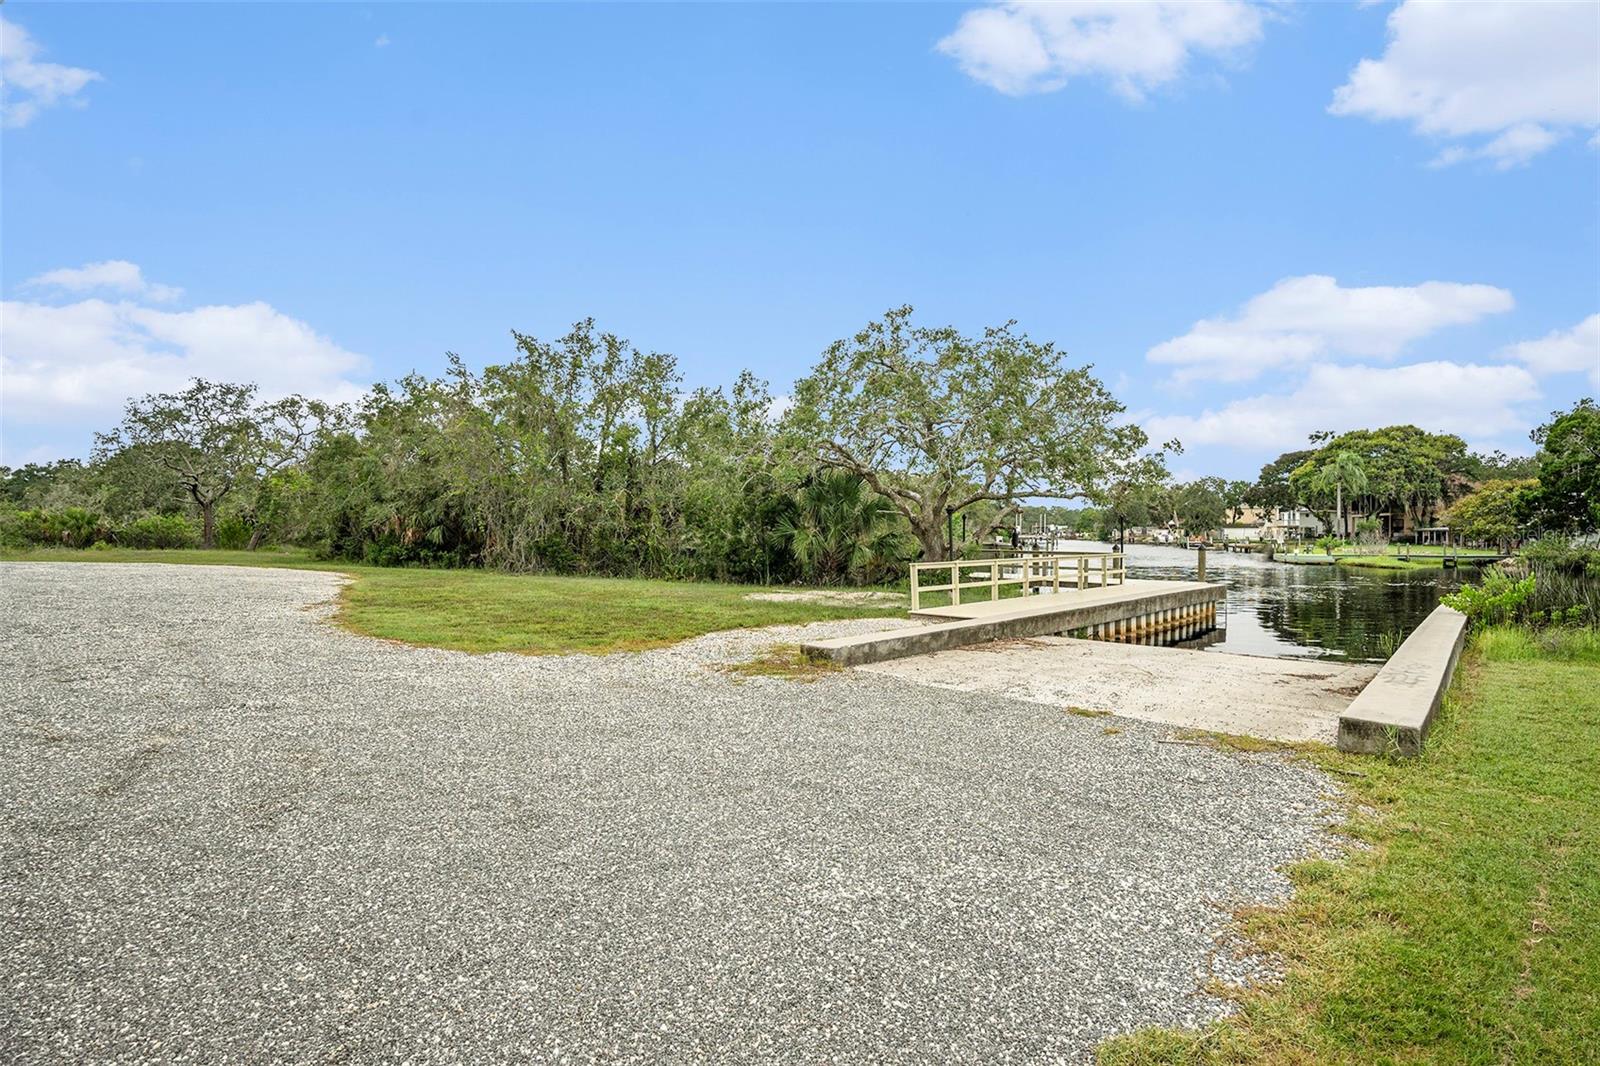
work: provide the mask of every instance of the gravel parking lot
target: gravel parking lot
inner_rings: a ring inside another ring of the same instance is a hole
[[[768,678],[738,681],[713,668],[800,630],[714,635],[661,651],[600,657],[477,656],[399,646],[348,634],[327,621],[340,577],[323,573],[188,566],[24,563],[0,565],[3,854],[0,870],[0,1059],[11,1061],[1081,1061],[1100,1037],[1150,1024],[1197,1024],[1222,1010],[1198,985],[1252,971],[1220,943],[1231,905],[1273,898],[1286,887],[1276,869],[1322,842],[1330,782],[1303,766],[1160,741],[1169,731],[1145,722],[1077,717],[1045,704],[943,690],[857,670],[808,684]],[[882,625],[856,621],[804,628],[833,635]]]

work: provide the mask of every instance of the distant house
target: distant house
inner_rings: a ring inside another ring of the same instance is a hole
[[[1383,539],[1411,542],[1426,539],[1422,536],[1426,531],[1439,528],[1431,520],[1433,516],[1444,513],[1449,506],[1443,499],[1435,501],[1417,516],[1403,510],[1393,511],[1363,512],[1352,508],[1348,517],[1350,531],[1353,536],[1360,521],[1367,519],[1376,519],[1379,523],[1379,532]]]
[[[1281,544],[1287,541],[1309,540],[1323,535],[1327,528],[1322,519],[1306,508],[1278,508],[1264,509],[1258,512],[1250,508],[1257,521],[1256,538]]]
[[[1222,537],[1228,541],[1274,541],[1280,545],[1285,541],[1300,541],[1321,536],[1326,527],[1318,517],[1303,507],[1254,507],[1247,504],[1229,515],[1226,527],[1222,527]]]
[[[1170,544],[1181,541],[1181,537],[1169,526],[1151,526],[1131,527],[1127,532],[1127,537],[1129,541],[1137,543],[1154,544]]]
[[[1264,530],[1268,523],[1267,519],[1270,513],[1249,505],[1244,505],[1230,513],[1222,529],[1223,540],[1227,542],[1252,542],[1265,539]]]

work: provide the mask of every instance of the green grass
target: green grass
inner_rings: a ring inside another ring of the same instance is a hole
[[[1370,553],[1354,548],[1339,548],[1332,556],[1321,552],[1285,552],[1276,554],[1275,559],[1281,562],[1307,564],[1336,565],[1369,569],[1396,570],[1440,570],[1444,564],[1443,549],[1435,547],[1421,548],[1399,548],[1390,544],[1384,551]],[[1471,551],[1459,551],[1454,554],[1458,560],[1468,562],[1498,558],[1493,554]],[[1399,552],[1409,553],[1412,557],[1402,557]]]
[[[1443,568],[1446,554],[1459,561],[1470,562],[1500,558],[1496,552],[1475,549],[1447,548],[1442,545],[1404,545],[1388,544],[1377,550],[1355,546],[1336,547],[1334,554],[1339,565],[1378,569],[1405,570],[1430,569],[1435,570]]]
[[[967,588],[959,590],[962,604],[993,601],[994,597],[992,587],[986,584],[980,587]],[[952,604],[952,592],[923,592],[920,597],[920,608],[944,607]],[[1022,594],[1021,581],[1011,584],[1003,584],[999,586],[999,599],[1021,598]],[[909,588],[907,582],[902,584]]]
[[[769,648],[762,654],[746,661],[727,665],[722,671],[736,678],[772,677],[805,683],[813,682],[821,677],[842,672],[845,668],[830,660],[809,657],[798,644],[778,644]]]
[[[1421,759],[1400,761],[1323,752],[1304,755],[1340,775],[1351,808],[1344,832],[1363,845],[1338,861],[1312,860],[1293,868],[1294,896],[1285,907],[1239,911],[1242,930],[1256,945],[1283,958],[1287,974],[1280,985],[1236,992],[1240,1013],[1201,1032],[1150,1030],[1102,1045],[1100,1063],[1471,1064],[1592,1062],[1600,1041],[1600,702],[1600,632],[1496,630],[1477,636]]]
[[[1465,558],[1481,557],[1498,558],[1500,553],[1490,550],[1465,548],[1438,544],[1418,545],[1392,544],[1385,545],[1385,551],[1390,554],[1421,556],[1443,556],[1447,554]]]
[[[1442,558],[1423,560],[1407,560],[1388,555],[1350,556],[1341,555],[1336,558],[1337,565],[1367,569],[1400,570],[1441,570],[1443,565]]]
[[[717,630],[898,614],[895,604],[849,605],[751,600],[751,592],[780,591],[753,586],[638,579],[522,575],[483,571],[372,567],[316,560],[300,551],[94,550],[39,549],[0,551],[0,559],[92,562],[149,562],[280,567],[336,571],[353,577],[339,598],[337,621],[353,631],[384,639],[471,652],[507,651],[534,654],[636,650],[662,646]]]

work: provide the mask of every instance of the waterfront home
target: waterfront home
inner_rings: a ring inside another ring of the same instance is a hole
[[[1259,508],[1245,504],[1233,514],[1223,530],[1224,541],[1240,542],[1271,541],[1281,544],[1287,541],[1313,539],[1322,534],[1326,527],[1323,521],[1306,508]]]

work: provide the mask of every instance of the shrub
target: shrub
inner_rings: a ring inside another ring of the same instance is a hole
[[[229,515],[219,519],[216,524],[215,535],[216,547],[220,549],[233,550],[245,549],[251,537],[251,527],[238,515]]]
[[[0,547],[18,548],[27,546],[29,542],[22,534],[19,517],[21,513],[15,507],[0,503]]]
[[[1580,575],[1600,579],[1600,548],[1579,544],[1566,536],[1544,536],[1524,546],[1518,554],[1530,567],[1542,571],[1558,571],[1576,576]]]
[[[1600,551],[1559,536],[1543,538],[1528,545],[1515,558],[1503,565],[1512,577],[1533,576],[1536,580],[1535,592],[1524,606],[1527,621],[1537,625],[1569,626],[1594,624],[1600,617]]]
[[[199,541],[199,534],[193,523],[181,514],[144,516],[126,525],[117,535],[118,542],[128,547],[145,549],[194,547]]]
[[[14,543],[84,548],[110,537],[110,528],[103,516],[83,508],[69,507],[57,512],[41,509],[18,511],[7,520],[5,538],[9,542]]]
[[[110,528],[106,519],[100,514],[78,507],[69,507],[58,513],[59,542],[71,547],[84,548],[110,537]]]
[[[1472,627],[1506,624],[1518,620],[1519,611],[1534,591],[1536,580],[1532,573],[1520,580],[1513,580],[1503,569],[1493,568],[1485,573],[1480,584],[1463,586],[1458,590],[1442,597],[1445,604],[1466,614]]]
[[[409,560],[407,549],[393,535],[387,535],[382,538],[367,541],[362,547],[362,561],[368,565],[384,567],[393,567],[404,566]]]
[[[1517,622],[1539,627],[1585,627],[1600,621],[1600,560],[1593,549],[1576,547],[1561,537],[1535,542],[1513,559],[1486,571],[1479,585],[1469,585],[1443,597],[1445,603],[1468,614],[1475,627]]]

